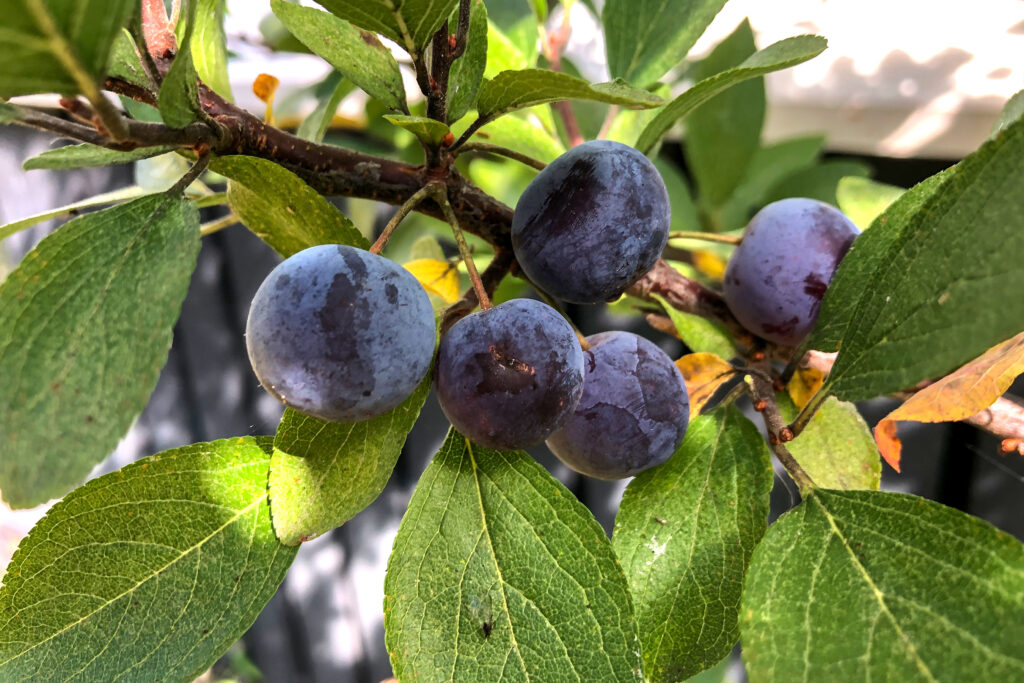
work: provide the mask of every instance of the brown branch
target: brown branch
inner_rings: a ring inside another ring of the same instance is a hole
[[[474,152],[503,156],[507,158],[512,159],[539,171],[544,170],[547,164],[517,151],[489,143],[483,142],[468,142],[461,145],[455,156],[465,153]]]
[[[990,407],[968,418],[966,422],[989,432],[1003,440],[1001,447],[1004,452],[1017,452],[1024,456],[1024,405],[1008,396],[1004,396],[999,399]]]
[[[429,84],[430,90],[427,94],[427,116],[438,121],[447,122],[447,97],[450,69],[452,61],[452,48],[449,40],[448,21],[445,21],[432,37],[431,70]]]
[[[454,45],[451,54],[451,60],[453,61],[461,57],[464,53],[467,46],[470,23],[471,4],[473,0],[460,0],[457,28]]]
[[[660,296],[676,309],[702,317],[719,323],[726,327],[738,344],[749,349],[761,348],[766,344],[746,330],[732,314],[721,295],[695,281],[685,277],[664,261],[660,259],[654,267],[630,288],[626,293],[652,301],[654,295]]]
[[[679,338],[679,334],[675,326],[667,316],[656,313],[645,313],[645,321],[654,329],[674,337]]]
[[[158,107],[158,101],[156,95],[147,89],[119,78],[107,78],[104,83],[104,89],[119,95],[122,95],[131,99],[154,107]]]
[[[141,0],[141,14],[142,32],[145,44],[139,46],[140,50],[145,49],[159,65],[160,60],[167,60],[172,58],[177,49],[177,42],[173,28],[167,16],[163,0]],[[165,68],[161,75],[167,74]]]
[[[764,359],[753,364],[750,369],[750,394],[756,410],[762,413],[764,423],[768,432],[768,440],[770,449],[804,493],[816,487],[812,479],[783,444],[793,439],[793,435],[780,414],[774,388],[770,378],[771,364],[769,360]]]
[[[19,115],[16,124],[58,134],[63,137],[116,150],[126,151],[143,147],[171,145],[193,148],[204,144],[213,147],[219,142],[218,138],[207,124],[196,123],[181,129],[172,129],[162,124],[143,122],[128,119],[124,119],[128,133],[128,139],[121,141],[112,140],[94,127],[67,120],[30,107],[11,105],[17,109]]]

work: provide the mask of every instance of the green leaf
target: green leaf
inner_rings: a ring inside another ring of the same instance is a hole
[[[599,101],[583,100],[576,100],[569,103],[569,107],[572,111],[582,137],[586,140],[598,139],[609,112],[609,107]],[[583,75],[570,57],[562,56],[561,61],[561,73],[582,79]],[[563,140],[569,140],[570,136],[566,130],[563,117],[557,116],[554,120],[556,128]],[[652,113],[648,110],[641,110],[637,113]],[[653,95],[652,91],[646,91]]]
[[[0,33],[0,97],[40,93],[84,93],[91,98],[99,95],[96,79],[103,77],[116,37],[130,16],[135,4],[134,0],[17,0],[4,4],[3,29]]]
[[[380,33],[396,42],[414,57],[419,56],[433,35],[449,16],[458,0],[404,0],[400,2],[393,0],[317,0],[318,3],[340,18],[369,31]]]
[[[299,137],[317,143],[322,142],[342,100],[354,89],[355,85],[350,81],[345,79],[336,71],[332,71],[317,88],[317,93],[326,90],[325,94],[319,97],[317,107],[301,122],[295,134]]]
[[[473,0],[470,10],[470,22],[466,48],[462,56],[453,63],[450,73],[448,97],[448,122],[454,122],[462,118],[474,105],[487,63],[488,23],[486,6],[482,0]]]
[[[771,527],[754,553],[743,594],[741,628],[744,660],[751,681],[958,680],[996,681],[1020,680],[1024,675],[1021,645],[1024,629],[1024,545],[982,521],[925,499],[903,494],[862,491],[848,492],[817,490]]]
[[[870,172],[870,167],[862,162],[845,160],[829,160],[795,171],[771,188],[765,195],[766,203],[790,197],[802,197],[814,199],[836,206],[838,205],[837,190],[839,182],[845,177],[866,177]]]
[[[391,123],[412,133],[427,146],[437,148],[450,130],[447,125],[436,120],[423,116],[385,115],[384,118]]]
[[[787,445],[792,455],[818,486],[831,489],[847,490],[860,489],[877,490],[880,484],[881,472],[880,454],[871,431],[854,404],[840,401],[832,397],[825,401],[798,437]],[[777,396],[782,417],[790,423],[795,418],[798,412],[790,397],[783,393]]]
[[[836,199],[839,208],[862,230],[866,230],[876,218],[880,215],[896,200],[904,193],[905,189],[874,181],[864,177],[848,176],[840,179],[835,191]]]
[[[512,48],[524,62],[520,65],[506,68],[528,68],[537,64],[539,54],[541,25],[527,2],[520,0],[484,0],[488,10],[489,22],[488,61],[494,54],[494,46],[489,37],[499,33],[503,42]],[[492,70],[490,63],[486,74],[488,78],[505,69]]]
[[[786,178],[813,165],[820,155],[825,140],[823,136],[814,135],[786,140],[774,144],[758,148],[751,159],[742,178],[726,201],[713,212],[713,221],[718,232],[724,232],[745,227],[755,211],[764,206],[768,192]]]
[[[526,119],[514,115],[500,118],[488,124],[479,130],[474,138],[516,150],[541,161],[549,163],[566,151],[564,145],[541,126]]]
[[[675,327],[682,341],[695,353],[706,352],[713,353],[723,359],[728,360],[736,355],[736,350],[729,334],[721,325],[701,317],[680,311],[674,307],[666,300],[658,295],[653,296],[663,308]]]
[[[986,349],[1024,329],[1024,298],[1004,294],[1024,290],[1024,212],[1019,211],[1018,198],[1024,195],[1024,120],[1008,128],[957,165],[920,205],[915,201],[930,192],[907,193],[858,238],[838,269],[868,274],[866,282],[852,282],[848,276],[834,280],[825,295],[819,321],[842,346],[823,390],[847,400],[860,400],[895,391],[928,378],[940,376],[981,354]]]
[[[374,419],[353,423],[330,423],[287,409],[278,428],[270,470],[269,489],[274,528],[278,538],[287,545],[295,545],[320,535],[342,525],[375,500],[388,482],[406,439],[419,414],[430,388],[429,376],[408,399],[395,409]]]
[[[151,105],[135,101],[123,96],[118,96],[118,98],[130,118],[143,122],[158,123],[163,122],[158,109]]]
[[[657,110],[647,109],[643,110],[619,109],[604,139],[616,141],[633,146],[646,126],[652,121],[657,114]],[[661,84],[651,89],[653,93],[666,99],[671,97],[671,88],[665,84]]]
[[[0,399],[0,491],[11,507],[29,507],[65,493],[111,451],[146,404],[170,349],[172,333],[195,264],[200,242],[198,213],[190,202],[178,196],[152,195],[74,219],[42,241],[0,285],[0,375],[5,379]]]
[[[274,536],[266,497],[269,439],[246,437],[184,447],[155,455],[87,483],[53,507],[22,542],[9,565],[0,594],[0,680],[28,680],[151,680],[191,681],[209,667],[246,631],[278,587],[296,551],[280,544]]]
[[[230,156],[217,159],[210,167],[228,178],[228,202],[243,224],[283,256],[287,257],[306,248],[322,244],[346,244],[366,249],[369,243],[347,217],[297,176],[279,165],[261,158],[242,156]]]
[[[4,101],[0,100],[0,124],[9,124],[21,119],[21,113],[18,108]]]
[[[864,297],[871,286],[873,274],[882,264],[882,258],[900,234],[901,228],[912,216],[921,211],[924,205],[935,195],[954,169],[954,167],[929,178],[908,190],[871,224],[878,230],[870,230],[858,237],[847,256],[855,251],[859,254],[854,258],[844,258],[830,283],[820,309],[817,323],[802,348],[833,352],[837,350],[856,312],[852,302]]]
[[[692,112],[687,119],[684,153],[699,190],[701,202],[709,207],[717,207],[725,201],[740,180],[758,148],[766,105],[763,77],[757,77],[738,84],[716,95]],[[709,56],[693,67],[693,79],[698,82],[738,66],[756,51],[753,33],[748,20],[744,20],[733,33],[716,46]]]
[[[228,55],[223,24],[226,8],[226,0],[197,0],[198,6],[195,21],[196,25],[191,41],[191,52],[195,68],[201,80],[217,93],[229,101],[233,101],[228,69]]]
[[[527,0],[527,1],[535,15],[538,22],[542,23],[546,21],[548,14],[548,5],[547,0]]]
[[[173,146],[145,147],[129,151],[119,151],[87,143],[82,143],[49,150],[30,158],[23,163],[23,170],[52,169],[62,170],[69,169],[106,166],[133,162],[167,153],[177,149]]]
[[[642,108],[660,107],[665,101],[650,92],[632,87],[621,81],[591,84],[582,79],[562,73],[541,69],[526,69],[500,73],[481,87],[477,107],[481,119],[492,119],[514,110],[560,100],[582,99]]]
[[[484,77],[491,80],[498,74],[504,71],[527,69],[532,63],[508,36],[499,29],[493,21],[488,21],[486,66]],[[535,27],[532,33],[536,34]]]
[[[400,680],[435,681],[470,680],[516,680],[637,681],[640,677],[639,648],[628,589],[607,537],[590,512],[532,458],[521,451],[497,452],[475,446],[453,430],[419,481],[398,532],[385,579],[385,640],[395,674]]]
[[[701,231],[702,227],[696,206],[693,201],[691,192],[686,178],[674,163],[661,158],[652,159],[664,181],[669,194],[671,213],[670,232],[689,231]]]
[[[147,75],[143,68],[139,52],[132,36],[126,29],[122,29],[116,36],[107,72],[110,76],[123,79],[128,82],[150,90],[151,84]]]
[[[151,194],[151,191],[137,186],[132,186],[98,195],[70,204],[52,209],[21,219],[0,227],[0,241],[11,235],[45,221],[65,215],[75,213],[82,209],[117,203]]]
[[[197,119],[197,113],[201,110],[198,93],[198,76],[192,56],[192,38],[196,24],[196,16],[199,0],[184,0],[181,11],[181,21],[187,22],[180,48],[173,61],[162,83],[158,97],[159,110],[163,120],[170,127],[179,129],[185,127]]]
[[[438,261],[444,261],[446,258],[439,242],[433,235],[424,235],[416,239],[410,247],[408,261],[427,259]]]
[[[752,552],[766,530],[773,473],[767,446],[754,425],[733,406],[693,419],[678,451],[664,464],[640,474],[626,487],[616,520],[612,543],[623,567],[634,600],[637,624],[642,644],[646,679],[652,681],[681,681],[708,668],[729,654],[739,637],[737,620],[744,577]]]
[[[647,154],[678,120],[717,94],[740,82],[802,63],[821,53],[827,47],[827,41],[819,36],[805,35],[785,39],[753,54],[738,66],[701,81],[666,105],[643,132],[636,145],[639,150]]]
[[[725,3],[725,0],[606,0],[602,15],[608,64],[611,75],[644,86],[652,84],[684,60],[689,51]]]
[[[283,0],[272,0],[271,6],[274,13],[294,36],[368,94],[393,110],[408,112],[401,72],[395,58],[373,33],[360,30],[347,21],[325,12],[300,6]]]
[[[1011,97],[1003,108],[990,136],[993,137],[1013,123],[1024,117],[1024,90],[1020,90]]]

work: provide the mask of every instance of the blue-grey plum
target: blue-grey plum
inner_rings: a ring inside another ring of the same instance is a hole
[[[500,450],[527,448],[541,443],[571,415],[583,390],[583,352],[572,328],[554,309],[536,300],[515,299],[468,316],[454,324],[440,342],[435,373],[435,388],[441,408],[458,431],[479,445]]]
[[[648,340],[628,332],[614,331],[593,335],[587,338],[591,348],[584,352],[586,369],[583,396],[568,422],[548,438],[547,445],[560,460],[573,470],[592,477],[609,480],[632,476],[666,461],[681,444],[689,421],[689,399],[683,376],[665,352]]]
[[[411,394],[429,370],[435,345],[435,321],[429,297],[411,273],[387,259],[353,247],[341,245],[320,245],[300,251],[279,264],[264,280],[252,301],[245,332],[251,365],[264,388],[282,402],[299,411],[328,421],[353,422],[372,418],[393,409]]]
[[[805,198],[788,198],[768,204],[755,215],[746,228],[741,243],[729,259],[724,278],[724,297],[732,313],[747,329],[772,342],[786,346],[797,346],[814,327],[823,296],[840,262],[859,233],[858,228],[839,210],[825,203]]]
[[[633,148],[616,142],[600,140],[583,143],[560,156],[534,178],[522,195],[515,209],[512,227],[512,243],[519,265],[533,283],[556,298],[575,303],[597,303],[615,298],[653,267],[666,244],[670,225],[670,205],[664,182],[654,165],[642,154]]]

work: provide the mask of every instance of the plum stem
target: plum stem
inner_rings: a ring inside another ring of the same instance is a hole
[[[211,160],[211,155],[207,154],[199,156],[197,160],[181,178],[168,190],[168,194],[184,194],[187,189],[193,182],[197,180],[208,167]]]
[[[743,237],[705,232],[693,232],[683,231],[681,232],[673,232],[669,234],[669,239],[686,239],[697,240],[720,243],[735,245],[739,245]]]
[[[459,149],[456,155],[468,152],[476,152],[487,153],[506,157],[518,161],[523,164],[539,171],[544,170],[548,164],[511,149],[488,143],[474,141],[464,143]]]
[[[514,257],[511,249],[497,249],[491,261],[480,275],[484,288],[489,294],[493,293],[514,262]],[[442,336],[459,320],[469,314],[478,304],[475,288],[471,287],[466,290],[461,299],[446,309],[441,319],[440,332]]]
[[[404,218],[412,212],[419,203],[434,193],[432,185],[428,184],[416,192],[403,203],[389,221],[380,235],[369,249],[370,253],[379,254],[387,244],[390,238]]]
[[[804,470],[784,444],[794,438],[791,428],[787,426],[781,415],[770,376],[770,361],[766,359],[756,363],[756,371],[749,374],[751,399],[757,404],[763,403],[765,410],[761,411],[768,434],[769,445],[772,452],[797,484],[804,496],[817,487],[810,475]]]
[[[440,183],[432,183],[425,187],[440,205],[447,221],[450,225],[461,256],[465,264],[473,287],[476,293],[478,301],[482,310],[486,310],[492,307],[491,301],[481,280],[468,244],[462,231],[457,217],[450,204],[445,186]]]
[[[799,435],[806,427],[824,402],[830,396],[828,392],[819,389],[804,406],[800,411],[797,416],[789,426],[794,436]]]
[[[200,229],[200,236],[206,236],[231,226],[240,221],[234,213],[230,213],[222,218],[208,222],[202,225]]]

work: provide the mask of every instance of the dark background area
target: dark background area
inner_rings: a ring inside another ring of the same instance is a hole
[[[394,534],[419,475],[443,439],[448,425],[433,398],[429,398],[387,488],[377,501],[348,524],[304,546],[284,584],[244,639],[245,654],[269,680],[301,683],[317,681],[378,682],[390,676],[381,615],[383,572]],[[136,458],[186,444],[244,434],[273,434],[282,408],[261,390],[248,365],[243,334],[249,301],[266,274],[280,260],[267,246],[239,225],[204,238],[197,268],[177,326],[170,356],[150,403],[118,450],[96,473],[113,470]],[[884,466],[882,488],[919,494],[975,515],[1020,538],[1024,536],[1024,458],[1000,455],[996,438],[964,424],[920,425],[905,423],[899,431],[904,443],[902,475]],[[0,223],[132,183],[131,167],[63,173],[19,170],[21,161],[48,147],[49,137],[7,128],[0,130]],[[542,447],[532,454],[581,499],[610,533],[623,484],[588,480],[566,469]],[[625,326],[658,342],[675,358],[684,351],[681,343],[648,327],[641,318],[610,317],[599,307],[569,309],[584,333]],[[952,164],[948,161],[859,157],[874,169],[874,179],[906,188]],[[59,222],[49,222],[0,243],[0,265],[9,267]],[[797,502],[796,488],[779,470],[771,500],[773,519]],[[880,399],[859,406],[870,426],[897,405],[895,401]],[[221,216],[224,208],[204,210],[203,221]],[[389,210],[381,209],[377,229],[387,220]],[[679,163],[683,157],[677,148],[666,151]]]

